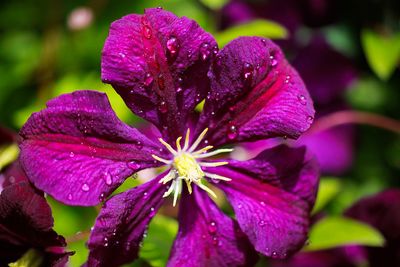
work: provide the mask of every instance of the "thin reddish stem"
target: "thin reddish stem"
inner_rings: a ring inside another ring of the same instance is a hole
[[[317,120],[313,125],[309,132],[310,134],[323,131],[338,126],[346,124],[364,124],[373,126],[381,128],[398,133],[400,134],[400,121],[380,115],[375,114],[367,112],[357,111],[353,111],[341,111],[330,114],[323,117]]]

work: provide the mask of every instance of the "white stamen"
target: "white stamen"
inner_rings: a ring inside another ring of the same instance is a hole
[[[228,162],[199,162],[199,165],[205,167],[216,167],[226,165],[230,163]]]
[[[152,155],[152,157],[158,161],[162,162],[168,165],[172,163],[172,160],[167,160],[163,158],[159,157],[156,155]]]
[[[172,148],[171,145],[170,145],[167,143],[161,138],[159,138],[159,140],[171,153],[175,156],[177,155],[177,151]]]
[[[209,172],[204,172],[205,175],[210,178],[213,179],[225,181],[231,181],[232,179],[227,177],[216,174],[208,173]]]
[[[183,151],[186,151],[187,150],[189,146],[190,132],[190,128],[187,129],[189,130],[187,130],[184,144]]]
[[[208,130],[208,128],[205,128],[203,131],[192,145],[188,151],[190,153],[191,153],[195,150],[202,140],[206,134]]]
[[[206,153],[205,153],[198,155],[197,156],[197,151],[193,153],[193,157],[196,158],[205,158],[209,157],[223,153],[233,152],[232,151],[234,150],[232,149],[219,149],[214,151]]]
[[[181,136],[177,138],[176,143],[177,151],[178,153],[182,151],[182,149],[180,143],[180,142],[182,138],[182,136]]]

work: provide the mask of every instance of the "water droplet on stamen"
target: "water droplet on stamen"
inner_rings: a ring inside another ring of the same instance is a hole
[[[144,25],[142,31],[143,34],[145,38],[150,39],[152,36],[152,31],[150,27],[146,25]]]
[[[81,188],[82,190],[86,192],[89,191],[90,188],[89,188],[88,184],[84,183]]]
[[[307,100],[305,96],[303,95],[298,95],[298,99],[302,105],[306,105],[307,104]]]
[[[168,107],[166,102],[165,101],[161,101],[158,107],[158,109],[161,113],[165,113],[168,112]]]
[[[245,63],[243,69],[243,76],[245,80],[250,80],[252,77],[254,69],[252,65],[249,63]]]

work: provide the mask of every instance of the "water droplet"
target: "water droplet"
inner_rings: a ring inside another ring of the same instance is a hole
[[[165,101],[161,101],[158,107],[158,109],[161,113],[165,113],[168,112],[168,107],[166,102]]]
[[[112,185],[113,182],[112,177],[109,173],[107,176],[106,174],[105,183],[108,185]]]
[[[105,198],[105,193],[101,193],[99,197],[99,201],[101,202],[105,201],[106,197]]]
[[[10,176],[8,179],[10,183],[15,183],[16,180],[14,176]]]
[[[108,247],[109,243],[108,242],[108,238],[106,237],[104,237],[103,241],[104,241],[103,245],[105,246],[103,247]]]
[[[69,157],[73,158],[75,156],[74,153],[75,152],[70,152]]]
[[[143,193],[144,198],[148,198],[148,193],[146,192]]]
[[[151,217],[152,218],[155,214],[156,212],[154,207],[151,207],[150,210],[149,217]]]
[[[213,245],[218,245],[219,241],[217,237],[213,237],[212,240]]]
[[[131,249],[131,244],[128,240],[125,244],[125,250],[128,251]]]
[[[272,258],[277,258],[278,256],[277,252],[272,252]]]
[[[269,58],[270,58],[270,64],[273,68],[274,67],[278,64],[278,62],[272,54]]]
[[[266,45],[266,41],[267,43],[266,39],[261,39],[261,43],[262,41],[263,45]]]
[[[81,188],[82,190],[86,192],[89,191],[90,188],[89,188],[88,184],[84,183]]]
[[[166,44],[167,46],[167,48],[171,56],[173,56],[177,54],[179,50],[180,45],[178,39],[175,37],[173,36],[168,39]]]
[[[129,162],[128,162],[127,166],[133,170],[137,170],[140,169],[141,165],[133,161]]]
[[[205,61],[209,58],[209,56],[211,53],[210,49],[210,45],[207,43],[203,43],[200,48],[200,55],[202,60]]]
[[[150,27],[146,25],[144,25],[142,31],[143,34],[145,38],[150,39],[152,36],[152,31]]]
[[[151,73],[147,73],[145,74],[144,85],[146,86],[150,86],[154,79],[153,78],[153,77]]]
[[[289,83],[291,77],[288,75],[287,75],[284,82],[287,83]]]
[[[283,137],[284,140],[287,140],[288,138],[287,134],[286,136],[285,134]]]
[[[241,209],[243,207],[242,204],[238,204],[238,209]]]
[[[208,230],[210,234],[215,234],[217,231],[217,226],[216,222],[212,221],[213,222],[210,222],[208,226]]]
[[[137,149],[141,150],[143,147],[143,145],[141,141],[137,141],[136,144],[135,143]]]
[[[264,201],[262,201],[259,203],[263,206],[265,206],[266,205]]]
[[[231,140],[232,140],[236,138],[237,136],[237,127],[235,125],[231,124],[228,126],[227,137]]]
[[[259,226],[264,226],[265,225],[265,221],[264,220],[260,220],[259,222]]]
[[[67,200],[72,200],[72,194],[68,194],[67,198],[69,199]]]
[[[183,88],[181,87],[177,87],[176,92],[177,93],[179,93],[183,91]]]
[[[160,10],[164,9],[160,6],[159,6],[155,9]]]
[[[307,122],[311,124],[314,120],[314,117],[312,116],[308,116],[307,118]]]
[[[245,80],[250,80],[252,78],[254,67],[249,63],[245,63],[243,69],[243,76]]]
[[[215,56],[217,54],[219,50],[217,45],[215,45],[212,50],[212,52]]]
[[[160,90],[164,90],[165,88],[165,82],[164,78],[162,74],[161,73],[158,77],[158,85]]]
[[[303,95],[298,95],[298,99],[302,105],[306,105],[307,104],[307,100],[305,96]]]

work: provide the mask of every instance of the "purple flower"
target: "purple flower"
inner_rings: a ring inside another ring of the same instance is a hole
[[[179,202],[179,231],[173,246],[168,266],[252,266],[257,260],[257,252],[276,258],[283,258],[302,247],[306,239],[310,211],[314,202],[318,180],[318,176],[315,160],[302,148],[291,148],[280,146],[264,151],[250,161],[220,160],[219,155],[233,150],[224,145],[281,136],[296,138],[309,128],[314,112],[309,94],[296,71],[288,64],[279,48],[269,40],[256,37],[238,38],[219,51],[213,37],[188,18],[179,18],[169,12],[159,9],[146,9],[144,15],[129,15],[113,23],[102,53],[102,79],[113,86],[134,113],[158,127],[160,139],[156,140],[123,123],[117,118],[104,94],[92,91],[79,91],[59,97],[49,102],[46,109],[32,115],[21,131],[21,159],[28,176],[35,185],[64,203],[89,206],[102,202],[128,177],[141,169],[163,166],[167,167],[163,173],[146,183],[110,198],[103,207],[97,219],[88,244],[90,251],[87,266],[117,266],[137,259],[140,245],[149,223],[167,196],[172,196],[174,207]],[[215,197],[214,187],[224,191],[236,214],[236,221],[224,214],[208,195]],[[205,98],[202,114],[195,113],[195,108]]]
[[[66,245],[64,238],[60,236],[52,229],[53,225],[53,220],[50,208],[42,194],[32,187],[26,177],[18,162],[14,162],[5,172],[0,174],[0,187],[1,191],[0,198],[0,266],[7,266],[10,262],[15,262],[29,253],[31,253],[30,261],[35,258],[43,264],[39,266],[65,266],[68,260],[68,256],[74,254],[63,250]]]

